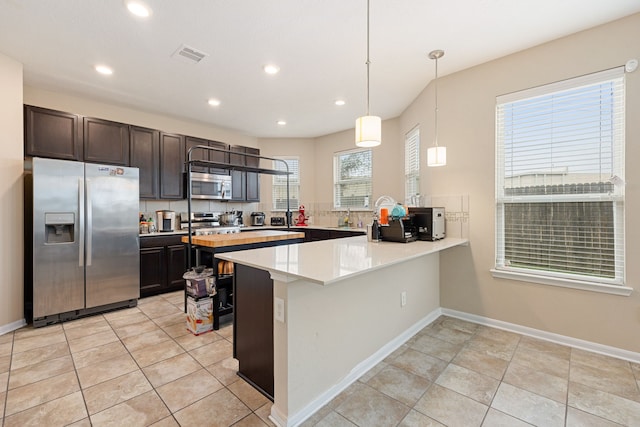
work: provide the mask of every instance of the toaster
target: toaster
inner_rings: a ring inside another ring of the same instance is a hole
[[[285,224],[285,217],[271,217],[270,220],[270,225],[273,226],[284,226]]]

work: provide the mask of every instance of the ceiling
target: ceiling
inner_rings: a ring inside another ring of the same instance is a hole
[[[352,128],[357,117],[366,113],[366,0],[145,0],[153,14],[144,20],[129,13],[122,0],[97,1],[77,0],[0,0],[0,52],[24,64],[25,85],[64,92],[137,109],[202,122],[258,137],[315,137]],[[427,56],[432,49],[444,49],[445,55],[438,63],[440,76],[466,68],[640,11],[640,0],[392,0],[371,0],[370,31],[370,82],[371,114],[387,119],[399,116],[433,78],[435,65]],[[174,54],[183,44],[208,54],[197,64]],[[103,63],[113,68],[114,73],[106,77],[95,72],[94,65]],[[277,75],[266,75],[261,68],[269,62],[281,67]],[[206,104],[210,97],[221,101],[216,108]],[[347,101],[343,107],[333,104],[337,98]],[[285,127],[277,124],[278,119],[287,121]]]

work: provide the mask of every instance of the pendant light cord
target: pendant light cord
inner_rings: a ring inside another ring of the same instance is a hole
[[[369,116],[370,114],[370,82],[369,84],[370,78],[369,74],[370,62],[370,50],[369,46],[370,28],[369,29],[370,23],[370,0],[367,0],[367,48],[366,55],[367,77],[367,96],[366,115]]]
[[[435,146],[438,147],[438,58],[436,55],[435,62],[435,80],[436,78],[435,85]]]

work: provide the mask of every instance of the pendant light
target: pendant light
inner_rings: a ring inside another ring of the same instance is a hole
[[[435,123],[434,127],[435,131],[435,137],[434,146],[429,148],[427,152],[427,166],[431,167],[442,166],[446,165],[446,147],[438,146],[438,59],[445,55],[443,50],[434,50],[429,53],[429,58],[435,60]]]
[[[358,147],[374,147],[381,144],[381,118],[377,116],[370,116],[369,72],[370,63],[369,54],[369,20],[370,0],[367,0],[367,40],[366,63],[367,73],[366,77],[367,83],[367,95],[366,116],[359,117],[356,121],[355,128],[355,142]]]

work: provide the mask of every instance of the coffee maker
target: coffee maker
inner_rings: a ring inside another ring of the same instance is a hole
[[[234,225],[240,226],[244,226],[243,217],[243,211],[234,211],[234,212],[236,216],[236,220],[234,221]]]
[[[156,210],[157,222],[157,230],[160,232],[174,232],[176,225],[176,215],[174,211],[166,210]]]

